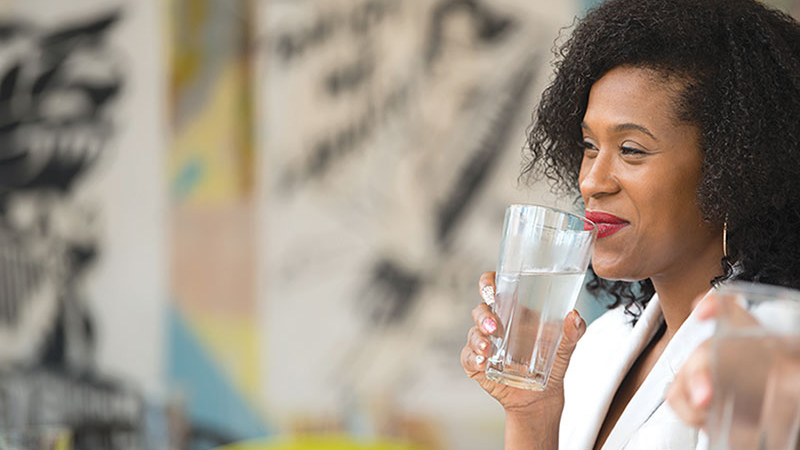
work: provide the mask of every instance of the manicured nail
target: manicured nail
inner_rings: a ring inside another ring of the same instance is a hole
[[[711,393],[708,384],[704,382],[694,383],[690,388],[690,395],[692,403],[696,406],[702,406],[707,400],[710,396]]]
[[[481,355],[478,355],[476,358],[476,364],[480,366],[481,365],[485,362],[485,357]]]
[[[480,342],[479,346],[481,350],[485,350],[488,346],[488,343],[485,341],[481,341],[483,342]]]
[[[581,325],[581,319],[580,315],[576,312],[575,312],[573,320],[574,321],[574,325],[576,329],[580,329]]]
[[[491,318],[488,317],[483,320],[482,325],[483,329],[488,333],[491,334],[495,332],[497,328],[495,321]]]
[[[484,301],[487,305],[492,306],[495,302],[494,288],[490,285],[486,285],[481,290],[481,295]]]

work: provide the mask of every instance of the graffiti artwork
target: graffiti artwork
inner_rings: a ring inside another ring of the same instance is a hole
[[[263,203],[267,265],[264,273],[269,310],[263,326],[271,335],[268,360],[282,369],[269,371],[266,403],[283,412],[288,426],[306,428],[316,420],[322,427],[332,422],[345,429],[364,421],[365,405],[382,404],[366,416],[395,428],[376,431],[399,436],[403,427],[415,428],[427,448],[443,448],[442,424],[416,416],[397,417],[421,386],[433,386],[432,379],[459,382],[463,375],[458,364],[443,364],[459,353],[463,328],[474,294],[471,289],[482,269],[491,268],[498,244],[490,239],[474,239],[475,234],[500,229],[503,208],[514,188],[527,118],[534,103],[533,87],[549,48],[538,47],[536,18],[511,2],[496,3],[478,0],[432,0],[420,2],[372,0],[356,2],[307,2],[303,6],[281,2],[268,6],[265,57],[267,72],[266,90],[264,179],[268,186]],[[290,335],[304,351],[295,353],[281,346],[279,337]],[[426,397],[429,405],[435,404],[436,392]]]
[[[142,422],[142,400],[138,393],[122,383],[99,374],[94,368],[95,326],[85,300],[84,282],[102,251],[98,243],[98,209],[80,199],[81,181],[103,160],[112,157],[109,143],[114,133],[114,106],[125,84],[122,62],[107,40],[110,32],[123,17],[122,11],[112,11],[46,29],[26,20],[5,18],[0,23],[0,386],[0,426],[19,428],[57,425],[70,428],[75,449],[127,448],[136,445]]]

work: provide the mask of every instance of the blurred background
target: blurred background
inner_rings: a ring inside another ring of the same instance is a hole
[[[526,129],[539,94],[551,77],[552,44],[567,39],[563,29],[595,2],[581,0],[0,0],[0,430],[55,427],[69,430],[75,449],[206,449],[253,438],[264,444],[294,436],[332,436],[364,443],[384,441],[419,450],[502,448],[503,410],[463,373],[458,361],[476,302],[478,275],[494,267],[505,205],[515,202],[547,203],[575,210],[573,199],[552,197],[545,186],[518,183]],[[604,310],[598,302],[582,295],[578,308],[589,321]],[[798,16],[800,0],[773,0],[773,5]]]

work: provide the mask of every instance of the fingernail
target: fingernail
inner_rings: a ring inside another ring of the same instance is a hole
[[[694,383],[690,388],[690,395],[692,403],[696,406],[702,406],[706,402],[710,395],[710,390],[708,385],[704,381],[699,383]]]
[[[576,329],[580,329],[581,325],[581,319],[580,315],[576,312],[574,314],[573,322],[574,320],[574,325]]]
[[[491,334],[495,332],[497,327],[495,322],[492,318],[488,318],[488,317],[483,320],[482,325],[483,329],[488,333]]]
[[[483,342],[480,342],[479,346],[481,350],[485,350],[487,348],[488,344],[486,341],[481,341]]]
[[[494,288],[490,285],[486,285],[481,290],[481,295],[484,301],[487,305],[492,306],[495,302]]]
[[[479,355],[476,357],[476,361],[477,365],[482,365],[485,361],[485,357],[481,355]]]

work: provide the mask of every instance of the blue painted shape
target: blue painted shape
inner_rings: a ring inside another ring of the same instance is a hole
[[[173,183],[173,194],[176,200],[181,200],[187,198],[192,192],[202,181],[205,175],[205,167],[203,162],[198,158],[192,158],[187,161],[180,169]]]
[[[589,9],[602,3],[605,0],[582,0],[584,11],[585,12]]]
[[[261,438],[272,434],[264,422],[250,407],[203,346],[174,305],[170,305],[168,315],[168,380],[169,386],[182,394],[186,409],[193,427],[198,426],[215,434],[229,437],[236,440]]]

